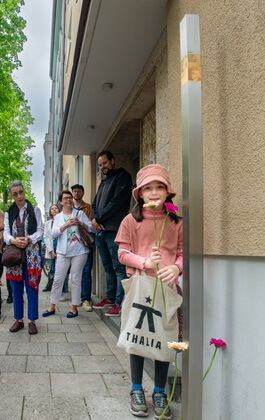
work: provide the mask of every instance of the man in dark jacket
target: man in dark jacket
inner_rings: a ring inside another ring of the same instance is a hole
[[[101,171],[105,176],[100,185],[98,191],[92,204],[92,226],[98,230],[96,237],[96,245],[100,255],[106,273],[107,291],[107,297],[97,304],[93,306],[96,309],[111,308],[104,314],[108,316],[118,316],[121,311],[121,305],[124,293],[121,282],[126,276],[125,266],[118,261],[118,247],[114,241],[120,224],[124,217],[128,214],[131,198],[132,180],[130,174],[123,168],[116,169],[114,157],[111,152],[104,150],[98,154],[98,164]]]

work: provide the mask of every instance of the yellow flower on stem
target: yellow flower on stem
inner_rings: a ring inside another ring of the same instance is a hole
[[[176,342],[172,341],[174,342],[167,342],[168,348],[173,348],[171,349],[179,350],[183,351],[188,349],[189,345],[189,343],[187,342]]]
[[[189,343],[187,342],[176,342],[172,341],[174,342],[167,342],[168,347],[176,350],[175,359],[175,373],[172,388],[170,396],[167,404],[162,414],[159,418],[159,420],[162,420],[170,405],[171,401],[172,401],[175,390],[177,377],[178,375],[177,360],[177,356],[178,352],[187,350],[189,347]]]
[[[156,200],[158,201],[151,201],[143,205],[144,208],[151,208],[149,209],[154,210],[157,206],[161,204],[161,200]]]

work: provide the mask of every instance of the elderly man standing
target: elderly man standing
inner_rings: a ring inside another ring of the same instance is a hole
[[[82,277],[81,290],[81,295],[82,307],[85,311],[89,312],[93,310],[91,303],[92,278],[93,256],[93,247],[91,247],[87,255],[87,260],[83,269]],[[74,205],[75,210],[82,210],[86,215],[91,222],[92,216],[92,208],[90,204],[86,203],[83,199],[84,193],[84,189],[83,185],[76,184],[71,187],[73,197]]]
[[[106,273],[107,295],[101,302],[92,306],[96,309],[111,308],[104,314],[107,316],[118,316],[121,311],[121,304],[124,296],[124,292],[121,281],[127,277],[125,267],[118,260],[118,246],[114,241],[121,222],[128,213],[130,204],[131,196],[132,180],[130,174],[123,168],[116,169],[114,156],[111,152],[104,150],[97,155],[99,168],[105,177],[100,184],[98,191],[92,204],[92,226],[97,229],[96,244],[98,250]]]

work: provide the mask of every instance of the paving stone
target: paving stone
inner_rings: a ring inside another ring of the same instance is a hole
[[[47,332],[48,328],[47,329],[47,325],[39,325],[38,320],[36,324],[39,332]],[[9,329],[11,325],[5,324],[0,324],[0,332],[9,332]],[[26,323],[24,329],[19,330],[19,334],[23,333],[28,334],[28,329]],[[14,333],[11,334],[15,335]],[[16,334],[17,336],[17,333]]]
[[[117,373],[124,372],[124,370],[117,360],[114,356],[90,356],[86,357],[82,356],[74,356],[72,357],[75,370],[78,373]]]
[[[86,324],[83,324],[79,325],[79,327],[82,333],[91,333],[95,332],[95,333],[97,332],[98,334],[98,331],[96,327],[90,322]]]
[[[7,354],[14,355],[47,355],[48,353],[47,347],[47,343],[10,343],[10,345],[8,349]]]
[[[89,355],[89,350],[86,344],[87,343],[48,343],[48,354],[51,355],[66,355],[70,356],[75,355]]]
[[[89,413],[91,419],[96,420],[104,420],[102,419],[111,420],[128,420],[132,418],[129,409],[129,395],[126,401],[124,397],[115,397],[94,396],[94,395],[86,399],[85,398]]]
[[[78,311],[80,315],[74,318],[66,318],[66,315],[65,317],[61,317],[61,320],[63,324],[69,324],[73,325],[80,324],[87,324],[88,322],[88,318],[84,315],[86,315],[85,313],[83,314],[84,311],[83,310],[81,314],[80,308],[78,308]]]
[[[83,374],[65,374],[51,373],[51,381],[52,395],[53,397],[60,396],[67,397],[65,396],[73,397],[86,397],[91,394],[101,396],[107,396],[108,392],[106,387],[102,378],[99,374],[93,374],[89,375]]]
[[[57,373],[55,372],[62,373],[73,373],[74,371],[73,364],[70,356],[29,356],[27,364],[27,372],[38,373],[46,372]]]
[[[21,416],[23,405],[23,398],[24,397],[15,395],[17,396],[11,394],[7,397],[6,395],[2,395],[2,392],[0,395],[0,420],[5,420],[9,419],[16,420],[21,420]]]
[[[52,333],[48,332],[50,333],[42,333],[34,335],[31,336],[31,340],[29,340],[33,343],[38,342],[66,342],[66,335],[63,333]]]
[[[62,324],[61,317],[56,314],[48,317],[42,317],[40,314],[40,317],[38,321],[38,324],[43,325],[43,324],[47,325],[54,324]]]
[[[9,345],[9,342],[0,342],[0,355],[4,355],[8,352],[7,351]]]
[[[50,324],[52,325],[48,325],[48,332],[55,332],[60,333],[58,332],[67,333],[80,333],[81,331],[79,325],[72,325],[54,324]],[[95,331],[97,331],[96,329]]]
[[[30,335],[28,334],[24,334],[21,329],[18,332],[14,333],[12,333],[8,331],[1,331],[0,334],[0,342],[8,342],[6,341],[17,343],[28,343],[30,340]],[[27,332],[27,325],[25,325],[25,328]]]
[[[103,344],[99,343],[87,343],[88,347],[90,351],[91,355],[101,356],[102,355],[113,355],[112,351],[111,351],[106,343]]]
[[[26,365],[27,357],[25,356],[16,356],[2,355],[4,356],[0,356],[0,372],[25,372],[26,370]]]
[[[104,340],[99,333],[95,332],[97,333],[66,333],[67,341],[70,342],[77,342],[82,343],[80,342],[93,343],[104,343]]]
[[[44,398],[40,397],[36,398],[32,397],[26,397],[24,402],[23,419],[26,420],[46,420],[50,419],[63,420],[71,420],[75,419],[80,420],[88,420],[89,418],[87,407],[86,407],[84,398],[64,398],[56,397],[58,398],[48,397]]]
[[[50,388],[50,382],[48,373],[17,373],[5,372],[0,374],[0,395],[2,401],[2,397],[9,398],[10,395],[23,396],[32,396],[47,395],[51,395]]]
[[[107,387],[111,397],[121,396],[122,395],[128,398],[129,397],[129,393],[131,389],[131,381],[129,377],[126,373],[116,374],[111,374],[107,373],[102,375],[104,381]]]

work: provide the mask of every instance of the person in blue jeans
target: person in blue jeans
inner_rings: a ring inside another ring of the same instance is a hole
[[[92,225],[97,231],[95,243],[101,258],[106,275],[106,280],[107,296],[102,301],[92,307],[96,309],[110,308],[105,314],[107,316],[119,316],[121,312],[121,306],[124,294],[121,282],[123,279],[127,278],[125,266],[118,261],[118,246],[114,241],[121,222],[128,213],[130,205],[132,184],[132,180],[130,174],[123,168],[116,169],[114,156],[110,151],[104,150],[98,154],[97,159],[99,167],[104,177],[99,187],[92,205]]]
[[[88,312],[92,311],[93,309],[91,302],[92,283],[92,279],[93,257],[94,251],[93,246],[89,249],[87,256],[87,260],[83,269],[82,277],[81,290],[81,295],[82,309]],[[84,193],[84,189],[83,185],[76,184],[71,187],[73,197],[74,207],[77,210],[82,210],[91,221],[92,218],[92,209],[91,205],[83,200]]]

